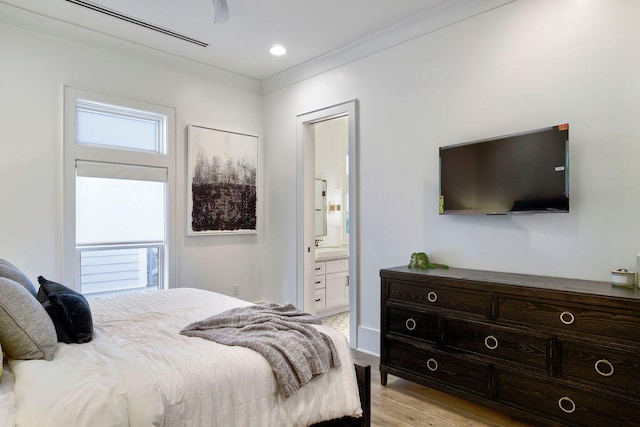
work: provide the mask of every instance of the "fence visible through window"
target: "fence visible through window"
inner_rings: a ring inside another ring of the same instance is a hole
[[[118,248],[78,248],[80,255],[80,280],[83,293],[90,294],[157,289],[160,282],[161,244],[154,245],[142,245],[133,247],[129,246]]]

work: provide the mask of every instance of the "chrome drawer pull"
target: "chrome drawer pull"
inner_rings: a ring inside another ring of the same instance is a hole
[[[568,325],[572,324],[575,320],[575,319],[574,315],[571,312],[565,311],[560,314],[560,321],[564,324]]]
[[[406,320],[405,325],[408,330],[413,331],[416,327],[416,321],[412,318],[410,318]]]
[[[613,375],[614,371],[614,367],[613,366],[609,361],[605,359],[601,359],[601,360],[596,361],[594,366],[597,373],[603,376],[607,377]],[[599,366],[601,364],[607,366],[606,371],[602,371]]]
[[[490,335],[486,337],[484,341],[485,345],[488,349],[493,350],[497,348],[498,346],[498,341],[496,337],[492,335]]]
[[[428,369],[433,372],[435,372],[438,368],[438,364],[436,360],[432,358],[431,358],[427,360],[426,365],[427,369]]]
[[[575,404],[571,398],[567,397],[563,397],[558,400],[558,404],[561,410],[564,412],[569,414],[574,412],[576,408]]]
[[[428,300],[428,301],[432,303],[437,301],[437,294],[435,292],[431,291],[432,292],[429,292],[427,296]]]

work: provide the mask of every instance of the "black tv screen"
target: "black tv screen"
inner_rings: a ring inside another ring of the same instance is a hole
[[[569,212],[568,123],[542,129],[466,143],[440,147],[440,214],[495,214],[551,212]]]

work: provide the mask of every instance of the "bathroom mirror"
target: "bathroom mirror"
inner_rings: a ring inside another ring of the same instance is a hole
[[[315,236],[326,236],[327,234],[327,181],[322,179],[315,179],[315,202],[314,206],[315,210],[314,214],[315,216]]]

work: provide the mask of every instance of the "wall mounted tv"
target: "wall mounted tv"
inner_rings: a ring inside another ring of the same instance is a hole
[[[568,140],[569,124],[562,124],[556,126],[510,135],[448,146],[440,147],[440,214],[479,214],[502,215],[517,213],[569,212],[569,171]]]

